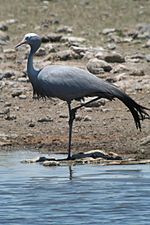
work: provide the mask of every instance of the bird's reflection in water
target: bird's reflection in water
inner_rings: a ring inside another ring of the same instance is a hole
[[[73,170],[71,164],[69,167],[69,180],[72,180],[73,178]]]

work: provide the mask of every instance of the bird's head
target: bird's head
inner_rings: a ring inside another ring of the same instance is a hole
[[[17,44],[15,48],[17,48],[24,44],[26,44],[30,45],[31,48],[34,52],[40,47],[41,43],[41,37],[38,35],[34,33],[30,33],[26,34],[21,42]]]

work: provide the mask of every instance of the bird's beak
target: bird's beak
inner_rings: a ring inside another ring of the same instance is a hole
[[[15,50],[16,49],[22,45],[25,44],[27,44],[27,41],[25,40],[23,40],[15,46]]]

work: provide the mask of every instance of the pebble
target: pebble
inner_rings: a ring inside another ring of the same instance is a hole
[[[10,71],[6,71],[8,72],[4,72],[3,74],[0,74],[0,80],[4,78],[8,79],[14,77],[15,75],[15,73]]]
[[[63,113],[62,112],[59,116],[59,118],[68,118],[68,115]]]
[[[149,62],[150,62],[150,54],[147,54],[145,57],[146,61]]]
[[[22,94],[18,96],[20,98],[18,99],[23,99],[23,100],[27,98],[27,96],[23,94]]]
[[[150,135],[148,135],[148,136],[141,139],[141,145],[145,145],[150,144]]]
[[[114,28],[105,28],[104,30],[103,28],[102,34],[107,35],[111,33],[113,33],[117,30]]]
[[[7,31],[8,29],[8,27],[6,23],[2,22],[0,24],[0,30],[3,31]]]
[[[4,118],[7,120],[15,120],[17,118],[15,114],[6,114],[8,115]]]
[[[60,164],[60,162],[56,161],[51,161],[47,160],[49,161],[44,161],[43,164],[43,166],[51,166],[49,167],[54,166],[59,166]]]
[[[73,45],[78,46],[82,44],[86,41],[85,38],[70,36],[62,36],[61,39],[62,42],[67,42],[71,47]]]
[[[82,116],[78,115],[76,115],[75,119],[76,121],[80,121],[84,118]]]
[[[87,121],[92,121],[92,117],[91,117],[87,115],[86,115],[83,120],[86,122]]]
[[[71,46],[70,48],[76,53],[82,55],[80,56],[85,56],[83,55],[87,52],[85,51],[88,51],[88,48],[83,46]]]
[[[45,56],[46,55],[46,51],[45,48],[42,47],[40,48],[39,49],[36,53],[35,55],[41,57],[41,56]]]
[[[108,49],[111,50],[117,49],[116,48],[116,44],[114,43],[108,43],[107,46]]]
[[[50,33],[52,34],[49,34],[45,36],[42,37],[42,42],[60,42],[62,37],[62,34],[54,33]]]
[[[39,118],[37,121],[42,123],[45,122],[52,122],[54,120],[50,117],[41,117],[43,118]]]
[[[32,128],[33,127],[35,127],[35,123],[31,122],[31,124],[30,122],[28,126]]]
[[[12,97],[19,97],[17,96],[22,95],[23,91],[24,90],[16,89],[14,91],[13,89],[12,95],[11,93]]]
[[[107,54],[104,56],[104,60],[109,63],[121,63],[125,62],[125,58],[119,53],[115,52],[110,52],[112,53]]]
[[[150,39],[146,42],[147,43],[143,45],[143,47],[148,48],[150,48]]]
[[[63,60],[66,61],[64,60],[78,59],[80,58],[80,56],[70,49],[66,50],[58,51],[56,54],[56,58],[58,58],[59,60]]]
[[[9,26],[10,25],[18,23],[18,20],[16,19],[12,19],[14,18],[6,20],[6,22]]]
[[[44,47],[46,48],[44,49],[48,49],[46,50],[50,53],[54,53],[58,51],[58,47],[53,44],[49,43],[47,43],[47,45],[46,43]]]
[[[138,24],[137,27],[137,37],[143,39],[150,38],[150,24],[142,23],[144,24]]]
[[[7,33],[5,32],[0,30],[0,38],[1,44],[6,44],[7,41],[9,41],[9,37]]]
[[[128,72],[130,70],[128,66],[129,65],[118,64],[116,66],[115,64],[111,72],[115,74],[116,73]]]
[[[8,102],[5,102],[4,107],[9,107],[13,104],[12,103]]]
[[[108,72],[110,72],[112,69],[111,65],[104,61],[96,58],[93,58],[92,60],[91,58],[87,64],[87,68],[91,73],[95,74],[99,74],[105,72],[103,71]]]
[[[72,33],[72,27],[68,26],[62,26],[58,28],[56,32],[61,33]]]
[[[122,160],[122,157],[117,154],[112,152],[106,153],[105,151],[99,150],[93,150],[89,151],[82,153],[83,152],[72,155],[72,159],[74,160],[76,159],[80,159],[84,158],[89,157],[96,159],[96,158],[100,158],[108,160]]]
[[[0,111],[0,116],[6,115],[10,113],[10,108],[8,107]]]
[[[135,69],[137,68],[133,69],[129,72],[129,75],[134,76],[144,76],[145,74],[144,70],[142,69]]]
[[[4,49],[3,52],[6,60],[15,60],[16,58],[16,51],[14,49],[8,48],[10,49]]]
[[[28,82],[29,78],[27,77],[19,77],[18,80],[20,82]]]

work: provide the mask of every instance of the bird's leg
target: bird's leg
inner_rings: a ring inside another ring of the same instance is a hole
[[[100,97],[97,97],[85,103],[74,108],[75,111],[76,109],[76,111],[80,108],[87,105],[100,99]]]
[[[101,98],[99,97],[93,99],[92,100],[85,103],[72,109],[71,108],[71,103],[68,102],[69,116],[69,138],[68,151],[68,155],[67,159],[71,159],[71,147],[72,133],[73,121],[74,121],[77,110],[82,107],[88,105],[88,104],[98,100],[99,99]]]
[[[68,104],[69,114],[69,138],[68,151],[68,155],[67,159],[71,159],[71,146],[72,132],[73,122],[75,118],[75,116],[77,109],[76,108],[72,109],[71,110],[71,106],[69,102]]]

